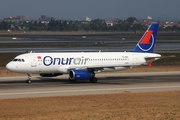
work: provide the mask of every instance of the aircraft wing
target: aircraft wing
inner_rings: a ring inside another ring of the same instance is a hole
[[[102,70],[104,68],[109,68],[120,67],[124,67],[125,69],[125,67],[129,68],[132,66],[126,65],[116,65],[116,66],[111,64],[111,65],[104,66],[103,64],[103,66],[99,65],[88,66],[84,66],[80,67],[82,66],[76,67],[78,66],[72,66],[68,68],[69,70],[78,69],[89,69]]]

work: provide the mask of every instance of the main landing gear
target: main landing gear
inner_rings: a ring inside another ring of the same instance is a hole
[[[90,83],[97,83],[97,77],[96,79],[94,70],[91,70],[92,75],[93,75],[89,80]]]
[[[31,84],[31,76],[32,78],[31,74],[27,74],[28,76],[28,80],[27,78],[26,83]]]
[[[95,77],[93,77],[89,79],[89,82],[92,83],[97,83],[97,78]]]

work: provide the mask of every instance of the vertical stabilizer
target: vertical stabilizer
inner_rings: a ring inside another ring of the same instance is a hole
[[[158,26],[160,25],[156,24],[151,24],[150,26],[144,34],[140,40],[137,44],[135,48],[132,50],[130,51],[133,52],[142,52],[153,53],[154,49],[154,46],[156,41],[156,37],[158,29]]]

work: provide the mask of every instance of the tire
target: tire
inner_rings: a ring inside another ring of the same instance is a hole
[[[31,84],[31,80],[26,80],[26,83]]]
[[[95,77],[93,78],[91,78],[89,79],[90,83],[97,83],[97,78]]]

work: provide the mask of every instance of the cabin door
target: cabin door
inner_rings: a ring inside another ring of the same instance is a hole
[[[37,60],[35,56],[33,55],[31,55],[31,67],[37,67]]]

